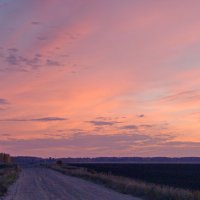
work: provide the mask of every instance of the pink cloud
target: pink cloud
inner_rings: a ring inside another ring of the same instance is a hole
[[[129,134],[129,131],[137,130],[140,135],[144,134],[150,137],[160,134],[170,134],[175,141],[182,142],[188,141],[193,142],[199,142],[200,138],[198,132],[199,128],[198,117],[193,113],[198,113],[199,109],[199,56],[200,31],[199,24],[199,2],[195,0],[191,2],[182,1],[180,7],[180,1],[159,1],[139,2],[128,0],[123,2],[118,0],[102,1],[95,0],[79,1],[62,0],[58,1],[38,1],[28,2],[24,0],[19,0],[19,3],[11,2],[0,8],[5,12],[0,13],[1,18],[0,22],[2,30],[0,41],[0,82],[1,100],[6,99],[10,104],[1,103],[0,113],[4,113],[0,120],[1,129],[0,134],[10,133],[13,138],[31,140],[42,137],[44,139],[50,136],[55,137],[57,129],[70,130],[80,130],[98,135],[104,131],[109,138],[112,133],[120,143],[120,134]],[[143,155],[154,155],[163,148],[163,154],[176,155],[176,149],[181,149],[180,145],[173,147],[174,151],[166,151],[167,147],[171,148],[171,143],[166,143],[161,147],[153,146],[151,151],[149,145],[143,146]],[[49,116],[55,116],[59,118],[69,118],[70,123],[63,121],[47,121],[43,123],[39,120],[34,122],[33,128],[33,121],[3,121],[3,119],[44,119]],[[85,121],[100,122],[104,120],[98,120],[98,116],[103,116],[106,124],[117,121],[122,121],[124,125],[114,124],[110,126],[93,127]],[[130,145],[126,150],[117,148],[113,145],[112,155],[132,152]],[[194,149],[190,144],[184,142],[184,146],[190,148],[188,155],[195,154]],[[8,146],[4,146],[5,150],[13,147],[11,140]],[[89,156],[94,146],[87,146]],[[35,149],[31,152],[36,155],[40,151]],[[55,146],[56,151],[63,153],[65,149],[60,150]],[[69,131],[65,136],[70,137],[73,133]],[[150,125],[151,129],[140,125]],[[72,150],[71,154],[76,155],[76,151]],[[78,142],[76,148],[81,149]],[[138,146],[138,156],[141,149]],[[88,139],[94,137],[89,134]],[[107,141],[101,137],[100,141]],[[145,117],[137,117],[141,114]],[[43,155],[47,155],[46,149]]]

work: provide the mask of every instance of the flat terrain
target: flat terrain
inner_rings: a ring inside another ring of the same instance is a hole
[[[127,195],[121,194],[106,188],[100,185],[95,184],[78,178],[67,176],[55,171],[49,169],[41,168],[26,168],[28,169],[23,169],[21,173],[19,178],[15,184],[10,187],[8,194],[3,200],[139,200],[139,199]]]
[[[148,183],[152,183],[174,187],[179,188],[194,190],[200,190],[200,164],[169,164],[165,163],[159,164],[134,164],[128,163],[130,164],[124,163],[89,163],[85,164],[81,163],[82,164],[72,164],[75,166],[82,167],[99,172],[107,173],[118,176],[122,176],[134,179],[135,180],[140,180]]]

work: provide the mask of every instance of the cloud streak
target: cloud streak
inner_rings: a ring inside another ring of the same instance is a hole
[[[105,152],[110,156],[113,149],[127,152],[130,154],[129,150],[133,148],[135,150],[142,145],[148,146],[149,145],[155,145],[164,143],[171,140],[171,136],[158,136],[152,137],[145,134],[128,134],[98,135],[82,133],[77,133],[68,138],[63,137],[59,139],[48,138],[34,139],[30,140],[14,139],[14,138],[2,141],[0,141],[0,144],[5,146],[8,145],[12,151],[15,149],[22,151],[22,149],[27,148],[30,150],[39,150],[43,152],[51,150],[51,147],[56,148],[64,149],[66,150],[71,148],[75,151],[74,153],[78,156],[87,156],[88,153],[93,153],[93,155],[100,151]],[[80,149],[84,149],[88,151],[81,154]]]
[[[0,99],[0,105],[5,105],[9,104],[9,101],[7,99],[1,98]]]
[[[125,125],[127,126],[123,126],[119,128],[124,129],[130,130],[128,129],[132,130],[133,128],[133,130],[138,129],[138,126],[134,125]]]
[[[103,121],[91,120],[93,121],[88,121],[89,123],[95,126],[113,126],[113,125],[121,123],[122,122],[114,121]]]
[[[59,121],[63,121],[67,120],[67,118],[57,117],[46,117],[42,118],[38,118],[26,119],[1,119],[0,121],[4,121],[17,122],[24,122],[28,121],[39,122],[44,122]]]

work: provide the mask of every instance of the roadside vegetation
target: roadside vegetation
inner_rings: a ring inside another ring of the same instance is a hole
[[[162,186],[157,184],[153,184],[135,180],[130,178],[120,176],[116,176],[108,173],[100,173],[93,170],[89,170],[86,168],[79,167],[67,165],[61,163],[57,163],[57,164],[51,166],[51,168],[62,173],[67,175],[79,177],[88,180],[92,181],[96,183],[102,184],[106,186],[122,193],[129,194],[147,200],[200,200],[200,191],[194,191],[183,189],[175,188],[167,186]]]
[[[144,163],[89,163],[75,163],[70,165],[86,168],[89,170],[92,170],[96,172],[105,173],[109,173],[113,175],[126,177],[131,179],[138,180],[148,183],[152,183],[160,185],[164,185],[172,187],[185,189],[188,190],[200,190],[200,164],[188,164],[172,163],[174,164],[166,163],[148,163],[150,164]]]
[[[14,183],[18,176],[20,171],[18,166],[12,163],[11,158],[9,154],[5,154],[1,153],[0,156],[0,197],[4,195],[7,191],[9,186],[13,183]]]

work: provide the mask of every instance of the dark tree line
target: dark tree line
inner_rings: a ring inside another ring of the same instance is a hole
[[[4,153],[0,153],[0,163],[11,163],[11,156],[8,154]]]

